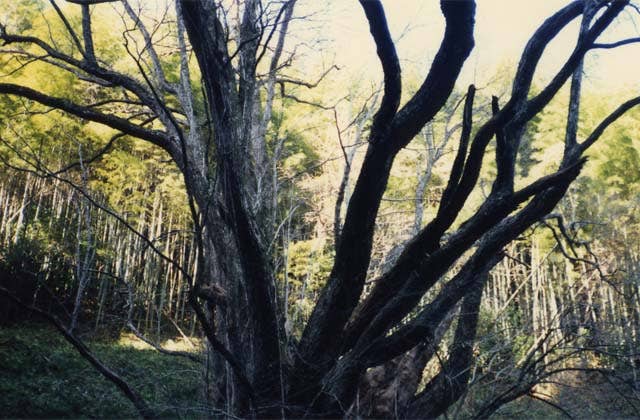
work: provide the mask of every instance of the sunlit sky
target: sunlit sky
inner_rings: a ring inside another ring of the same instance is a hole
[[[467,62],[460,80],[461,84],[475,83],[481,86],[493,78],[499,68],[516,63],[528,39],[539,25],[549,16],[569,2],[566,0],[478,0],[475,32],[476,46],[472,55]],[[323,59],[325,63],[337,62],[347,72],[353,75],[379,75],[380,69],[364,15],[357,0],[331,0],[314,6],[302,3],[301,7],[305,12],[310,7],[320,12],[313,16],[319,32],[329,40],[323,46]],[[437,0],[385,0],[384,4],[393,37],[397,40],[398,53],[405,69],[424,73],[442,38],[444,23]],[[621,47],[615,50],[601,50],[589,53],[585,69],[585,88],[593,90],[605,90],[640,89],[640,44]],[[538,74],[541,81],[549,78],[562,63],[575,43],[579,23],[578,18],[552,42],[540,64]],[[601,37],[600,41],[612,41],[640,35],[640,14],[630,9],[620,16],[615,24]]]
[[[289,47],[296,43],[303,43],[310,46],[302,65],[310,79],[323,72],[317,65],[327,67],[335,63],[342,68],[342,76],[351,79],[360,77],[364,80],[380,79],[381,71],[365,17],[358,0],[298,0],[296,16],[312,14],[311,19],[297,20],[291,25]],[[482,86],[494,78],[500,69],[513,68],[530,36],[545,19],[571,0],[476,0],[477,6],[475,34],[476,47],[467,61],[459,82],[461,86],[471,83]],[[396,41],[405,74],[414,74],[418,79],[423,77],[440,43],[444,29],[444,19],[441,13],[438,0],[383,0],[392,34]],[[585,70],[585,89],[600,91],[640,90],[640,43],[611,50],[599,50],[588,53]],[[575,43],[579,22],[577,18],[551,43],[539,65],[538,81],[548,79],[565,60]],[[629,7],[600,39],[609,41],[640,36],[640,14]],[[170,0],[130,0],[133,4],[145,6],[151,16],[161,14]],[[94,8],[94,13],[105,12],[108,6],[99,5]],[[3,3],[10,0],[0,0],[0,15]],[[313,43],[319,39],[325,40],[319,44]]]

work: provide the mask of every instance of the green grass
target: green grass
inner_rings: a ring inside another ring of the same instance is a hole
[[[0,328],[0,418],[125,418],[138,417],[135,408],[112,383],[105,379],[67,343],[57,331],[42,325],[31,324],[10,328]],[[96,340],[88,342],[90,348],[109,366],[125,377],[143,396],[157,414],[163,417],[178,418],[207,417],[201,398],[201,365],[182,358],[159,354],[130,335],[125,334],[116,340]],[[633,407],[608,383],[596,378],[583,378],[578,374],[568,374],[561,382],[572,383],[574,387],[557,387],[546,390],[554,402],[565,408],[576,418],[594,419],[615,418],[638,418],[637,407]],[[492,418],[499,419],[560,419],[565,418],[560,412],[543,403],[524,397],[500,409]],[[191,348],[183,342],[168,341],[165,346],[182,351]]]
[[[554,378],[556,382],[537,389],[546,399],[559,406],[576,419],[636,419],[640,418],[638,395],[633,389],[620,382],[620,378],[616,379],[612,378],[612,382],[597,374],[585,374],[581,372],[567,372]],[[531,419],[558,420],[568,418],[565,414],[555,408],[540,401],[525,396],[503,407],[491,418],[496,419]]]
[[[55,330],[39,325],[24,326],[0,329],[0,417],[40,418],[65,417],[122,418],[137,417],[137,412],[133,406],[112,383],[105,379],[65,341]],[[137,348],[127,344],[126,339],[115,342],[92,341],[88,343],[93,352],[110,367],[126,378],[129,383],[137,389],[161,417],[199,417],[201,387],[200,366],[184,358],[162,355],[153,350]]]

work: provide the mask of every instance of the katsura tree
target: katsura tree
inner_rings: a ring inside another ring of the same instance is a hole
[[[297,0],[261,1],[176,0],[175,5],[175,49],[154,43],[155,32],[127,0],[68,0],[66,9],[49,0],[67,33],[47,39],[30,34],[27,24],[1,26],[2,56],[16,59],[24,76],[32,63],[46,64],[91,87],[98,94],[84,101],[33,89],[23,75],[18,84],[5,77],[0,84],[0,94],[22,98],[32,110],[52,109],[150,143],[166,151],[183,174],[199,253],[197,272],[182,271],[191,287],[190,300],[209,345],[209,364],[215,382],[207,395],[216,412],[243,417],[339,417],[360,412],[359,394],[378,395],[393,393],[392,407],[373,407],[368,414],[393,413],[401,417],[437,417],[464,395],[469,379],[483,288],[489,271],[503,256],[503,248],[554,209],[583,167],[586,152],[610,125],[640,101],[640,97],[631,98],[612,111],[586,138],[577,138],[583,57],[594,48],[613,48],[638,41],[630,38],[609,44],[598,43],[599,36],[629,7],[629,0],[578,0],[570,2],[542,23],[529,40],[521,56],[508,99],[493,98],[491,118],[474,116],[474,85],[467,90],[457,151],[436,213],[404,247],[400,257],[378,278],[367,278],[378,211],[395,157],[444,107],[474,46],[474,0],[441,0],[440,7],[446,26],[439,49],[418,90],[404,102],[401,66],[381,1],[360,0],[380,62],[384,81],[379,106],[369,123],[367,150],[352,191],[342,225],[336,229],[335,254],[331,271],[300,337],[288,337],[283,324],[283,297],[278,295],[270,245],[279,223],[273,197],[278,191],[277,178],[272,175],[274,152],[266,140],[275,99],[293,84],[310,86],[314,83],[283,76],[282,71],[292,64],[284,45]],[[571,96],[562,157],[558,157],[556,170],[517,189],[516,164],[526,127],[570,80]],[[574,48],[547,85],[531,89],[537,66],[549,43],[564,29],[580,18],[582,22]],[[128,25],[122,44],[111,47],[132,58],[135,70],[125,71],[113,64],[113,51],[97,49],[99,33],[93,30],[103,11],[115,6]],[[466,221],[458,217],[476,186],[490,145],[495,148],[496,174],[489,194]],[[121,378],[96,360],[81,342],[74,345],[130,397],[143,416],[154,416],[144,401]],[[450,327],[454,329],[450,350],[439,371],[422,386],[422,372]],[[62,328],[68,339],[75,343],[73,333]],[[373,380],[372,368],[385,373]],[[74,6],[76,18],[64,14]],[[364,284],[373,284],[368,294]]]

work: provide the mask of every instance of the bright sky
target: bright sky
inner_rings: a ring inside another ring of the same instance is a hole
[[[494,76],[499,67],[516,62],[528,39],[538,26],[549,16],[566,4],[568,0],[478,0],[476,23],[476,46],[472,55],[468,60],[460,81],[464,85],[472,82],[482,86]],[[329,64],[333,59],[352,74],[379,74],[380,68],[364,16],[357,0],[331,0],[324,3],[318,16],[320,29],[331,41],[324,47],[324,61]],[[383,0],[393,37],[398,40],[398,51],[404,68],[425,71],[441,40],[444,24],[437,0]],[[640,89],[640,44],[621,47],[615,50],[601,50],[588,56],[586,67],[586,88],[600,90]],[[579,21],[561,33],[550,46],[539,67],[539,74],[542,79],[548,78],[563,62],[574,45]],[[630,9],[621,16],[616,24],[603,35],[603,40],[617,40],[640,35],[640,15]]]

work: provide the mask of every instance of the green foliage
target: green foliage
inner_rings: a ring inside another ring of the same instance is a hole
[[[0,250],[0,276],[4,285],[13,285],[12,290],[16,291],[28,300],[32,298],[38,283],[46,279],[46,283],[49,288],[55,290],[64,288],[74,274],[63,251],[57,243],[48,240],[37,227],[29,227],[28,232],[19,238],[17,242],[9,244],[6,248]]]
[[[2,417],[39,418],[75,418],[79,417],[104,418],[128,418],[137,417],[137,413],[132,405],[113,384],[105,379],[85,360],[54,330],[36,325],[30,325],[17,328],[0,329],[0,404]],[[161,416],[168,418],[203,415],[196,411],[199,404],[198,398],[200,388],[198,366],[185,359],[161,355],[153,350],[141,350],[108,342],[94,342],[89,345],[100,358],[129,381]]]
[[[507,368],[513,365],[516,361],[521,359],[526,353],[533,343],[534,338],[527,330],[517,331],[508,331],[502,330],[500,325],[495,322],[495,314],[488,310],[482,309],[480,313],[477,336],[482,338],[478,341],[478,352],[479,356],[477,362],[478,366],[482,367],[492,366],[492,371],[499,371],[500,367]],[[519,320],[522,316],[518,307],[509,307],[505,315],[509,320],[508,324],[515,326],[519,324]]]
[[[316,167],[320,160],[319,155],[315,146],[302,132],[298,131],[295,127],[291,127],[285,112],[274,112],[272,114],[271,123],[268,129],[266,142],[272,154],[277,153],[279,158],[280,175],[284,178],[292,177],[302,172],[308,173],[310,175],[317,175],[319,172],[317,168],[309,171],[310,168]]]
[[[44,4],[43,0],[27,0],[19,2],[6,2],[2,4],[3,8],[2,13],[6,16],[16,16],[19,18],[11,22],[4,22],[5,20],[4,16],[0,13],[0,23],[7,24],[7,30],[22,32],[23,31],[27,31],[33,27],[33,21],[44,8]]]
[[[294,318],[294,334],[297,335],[302,332],[303,323],[311,313],[315,301],[319,292],[324,285],[331,269],[333,255],[332,251],[323,247],[319,240],[305,240],[290,243],[288,250],[288,266],[286,272],[287,277],[285,286],[284,272],[280,274],[278,279],[282,286],[288,288],[289,304]]]
[[[288,256],[289,265],[288,269],[289,281],[294,288],[298,288],[302,287],[303,283],[307,282],[308,291],[312,293],[318,291],[323,285],[321,282],[326,279],[331,268],[331,253],[324,249],[318,249],[318,241],[311,240],[293,242],[289,245]]]
[[[604,153],[608,159],[602,159],[597,171],[597,175],[601,183],[605,186],[609,193],[619,197],[619,199],[628,200],[640,193],[640,139],[634,139],[625,132],[605,144]]]
[[[73,278],[72,269],[63,255],[55,251],[55,246],[42,240],[36,235],[32,235],[28,232],[19,237],[18,241],[0,249],[0,285],[12,291],[17,297],[26,302],[36,302],[40,305],[51,308],[52,312],[57,313],[62,309],[58,303],[68,298],[68,291],[67,286]],[[28,319],[30,314],[14,303],[0,297],[0,324],[10,324]],[[48,291],[56,291],[57,296],[53,297]]]
[[[285,145],[282,157],[282,169],[283,173],[291,176],[304,171],[314,166],[316,166],[319,160],[319,156],[312,146],[302,134],[294,131],[286,131]],[[315,173],[312,170],[310,174]]]
[[[0,255],[0,268],[6,273],[11,276],[21,277],[28,274],[36,273],[39,271],[42,258],[45,252],[45,249],[42,242],[36,238],[26,237],[23,236],[17,243],[13,243],[4,249]]]
[[[519,176],[527,178],[532,167],[542,162],[535,157],[540,152],[540,148],[535,144],[535,134],[538,130],[538,126],[542,118],[539,114],[530,121],[526,128],[521,141],[516,163]]]

